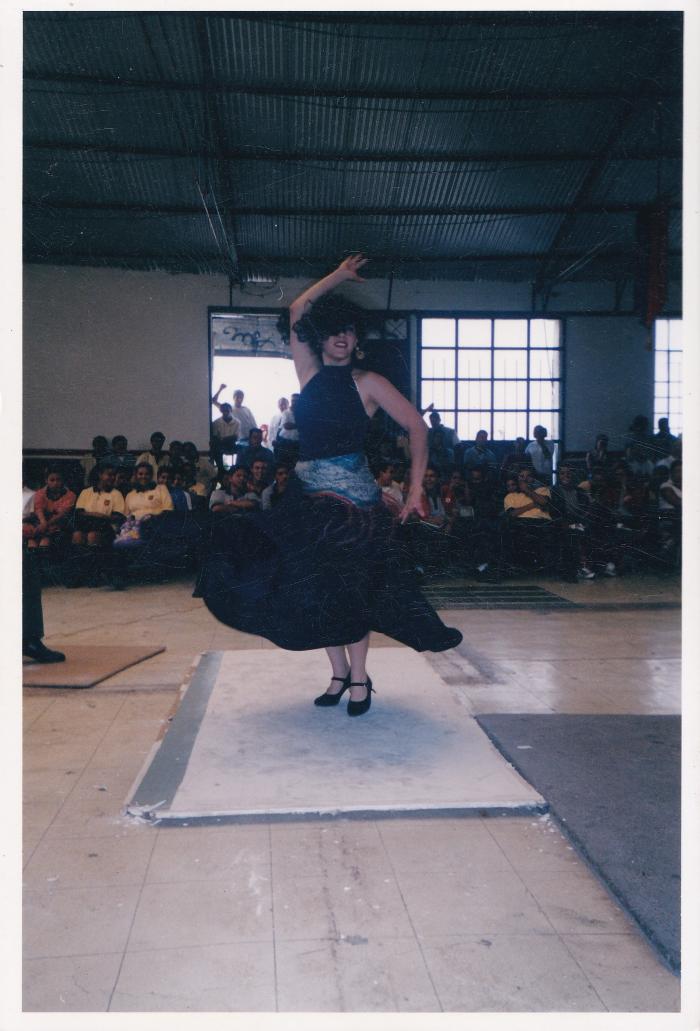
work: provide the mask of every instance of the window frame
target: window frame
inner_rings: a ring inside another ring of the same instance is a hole
[[[683,418],[684,414],[682,390],[684,357],[683,324],[682,316],[665,316],[654,319],[653,332],[654,380],[653,427],[654,433],[658,428],[658,419],[663,418],[669,419],[671,432],[677,435],[683,432]],[[672,382],[670,376],[670,358],[672,354],[681,356],[681,378],[679,382],[681,391],[679,404],[680,408],[678,415],[680,419],[680,425],[674,425],[675,413],[670,412],[671,405],[670,388]],[[670,348],[670,323],[681,323],[681,348]],[[657,333],[661,323],[666,324],[669,346],[662,348],[657,348]],[[666,355],[665,370],[665,376],[662,380],[657,378],[657,360],[660,355]],[[661,411],[657,406],[657,399],[661,394],[659,387],[663,387],[665,410]]]
[[[418,406],[422,409],[429,400],[424,395],[423,354],[440,348],[423,347],[423,321],[427,319],[439,319],[452,320],[454,324],[453,343],[450,348],[455,354],[455,376],[446,378],[427,377],[425,382],[454,383],[455,401],[453,408],[439,408],[440,413],[452,420],[457,429],[459,415],[470,411],[459,406],[459,353],[468,353],[470,348],[459,348],[459,320],[491,321],[490,343],[491,361],[491,380],[483,380],[491,383],[491,404],[488,413],[490,421],[489,438],[498,442],[493,434],[495,414],[525,411],[526,425],[525,439],[532,440],[531,412],[536,411],[531,406],[531,351],[540,352],[556,350],[559,356],[559,376],[544,379],[536,377],[536,382],[559,382],[559,402],[557,407],[550,410],[558,414],[559,428],[557,437],[551,434],[551,427],[547,427],[550,441],[558,446],[559,453],[565,453],[566,369],[566,318],[545,313],[513,311],[508,312],[451,310],[429,311],[415,311],[417,347],[416,361]],[[494,383],[508,381],[526,383],[526,409],[506,408],[494,408]],[[525,347],[495,347],[495,321],[527,321],[527,338]],[[524,351],[526,355],[526,377],[494,376],[494,355],[510,351]],[[544,320],[559,323],[559,342],[557,348],[531,347],[531,323]],[[467,382],[468,378],[462,377],[460,382]],[[512,438],[504,437],[504,441]]]

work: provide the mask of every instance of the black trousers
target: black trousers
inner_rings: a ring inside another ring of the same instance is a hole
[[[43,615],[41,596],[41,574],[39,562],[38,549],[25,549],[23,553],[22,570],[22,634],[23,640],[35,638],[42,639],[44,634]]]

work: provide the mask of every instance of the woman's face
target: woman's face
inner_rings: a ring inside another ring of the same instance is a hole
[[[46,482],[48,488],[54,491],[61,489],[63,482],[62,476],[58,473],[49,473]]]
[[[141,466],[136,471],[135,477],[136,481],[139,486],[146,486],[151,483],[152,477],[152,471],[150,466]]]
[[[164,470],[159,470],[157,477],[157,483],[163,485],[167,485],[169,480],[169,473]]]
[[[325,364],[333,364],[340,365],[349,363],[358,341],[354,326],[347,326],[329,335],[322,343],[322,358]]]

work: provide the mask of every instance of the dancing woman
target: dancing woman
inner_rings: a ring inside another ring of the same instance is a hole
[[[427,461],[427,429],[417,409],[383,376],[356,368],[353,361],[362,334],[363,310],[332,291],[346,281],[364,282],[358,273],[367,260],[360,254],[347,257],[336,270],[303,292],[290,306],[290,347],[301,389],[295,412],[301,446],[292,487],[286,491],[282,503],[250,520],[243,535],[228,533],[225,524],[216,531],[198,590],[215,616],[231,626],[266,637],[285,648],[301,650],[325,647],[333,671],[327,691],[315,699],[316,706],[335,706],[349,689],[348,716],[362,715],[370,708],[373,686],[366,669],[370,630],[375,629],[419,650],[441,651],[458,645],[462,638],[460,631],[445,626],[421,594],[395,540],[395,522],[368,467],[364,444],[371,416],[380,408],[409,432],[412,485],[398,519],[403,523],[412,514],[423,515],[422,481]]]

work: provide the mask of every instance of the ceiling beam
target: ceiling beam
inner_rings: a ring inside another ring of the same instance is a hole
[[[504,89],[460,89],[456,90],[359,87],[345,86],[341,87],[309,85],[284,86],[278,83],[235,83],[209,78],[204,82],[186,82],[164,78],[154,79],[129,78],[118,75],[87,75],[74,73],[34,72],[27,70],[24,74],[25,83],[45,82],[54,85],[82,85],[93,89],[100,86],[148,91],[192,93],[210,92],[224,94],[312,98],[320,102],[326,99],[413,100],[505,102],[520,101],[557,101],[572,102],[609,99],[634,102],[643,99],[672,99],[682,97],[682,89],[659,87],[649,80],[635,88],[612,90],[608,88],[567,89],[563,88],[545,90],[532,88]]]
[[[219,206],[219,202],[224,195],[232,196],[233,185],[226,162],[222,160],[224,144],[223,126],[217,102],[217,94],[208,88],[213,74],[205,17],[197,14],[195,21],[197,37],[204,74],[204,81],[202,85],[202,97],[205,114],[205,127],[206,137],[209,142],[208,152],[212,153],[212,164],[219,188],[219,200],[214,194],[213,201],[214,212],[207,210],[203,197],[202,201],[210,226],[215,225],[215,220],[219,222],[227,255],[231,264],[230,272],[234,276],[238,276],[238,259],[233,222],[230,211],[222,204],[223,212]],[[219,247],[218,233],[213,233]]]
[[[274,218],[328,216],[344,217],[367,216],[519,216],[566,215],[582,213],[596,214],[634,213],[647,207],[648,202],[592,203],[541,205],[517,205],[467,206],[451,205],[429,206],[344,206],[322,207],[236,205],[230,212],[236,216],[252,216]],[[50,211],[61,210],[178,215],[187,216],[202,214],[201,206],[166,204],[144,204],[125,202],[94,202],[25,197],[24,204],[28,207]],[[671,210],[679,210],[681,205],[675,202],[668,205]]]
[[[443,152],[410,151],[404,152],[356,152],[349,154],[323,150],[276,150],[264,147],[247,147],[213,153],[209,150],[169,147],[137,146],[69,140],[52,140],[24,138],[24,149],[124,156],[184,159],[201,159],[215,157],[228,161],[269,161],[277,163],[301,163],[309,161],[346,164],[350,162],[363,163],[436,163],[459,164],[482,162],[525,164],[587,162],[591,160],[590,150],[534,152],[463,151]],[[609,161],[647,161],[662,158],[666,160],[682,160],[682,148],[647,148],[632,149],[610,157]]]

